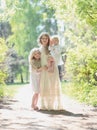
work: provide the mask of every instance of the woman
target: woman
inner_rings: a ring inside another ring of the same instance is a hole
[[[61,98],[62,94],[61,96],[61,85],[59,77],[58,69],[55,63],[54,66],[54,71],[52,73],[48,71],[48,56],[50,55],[49,48],[50,40],[50,36],[46,33],[42,33],[39,37],[39,42],[41,46],[41,64],[42,66],[46,66],[47,69],[42,70],[40,80],[40,100],[41,98],[40,103],[40,109],[45,110],[62,110],[63,108],[63,106]]]

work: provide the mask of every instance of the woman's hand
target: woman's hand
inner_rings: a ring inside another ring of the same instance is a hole
[[[42,71],[42,67],[38,69],[37,68],[37,72],[41,72]]]
[[[46,65],[42,68],[45,70],[49,69],[48,68]]]

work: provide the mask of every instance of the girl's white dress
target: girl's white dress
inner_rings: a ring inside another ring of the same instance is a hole
[[[63,108],[62,100],[61,85],[59,77],[58,69],[56,65],[54,65],[54,72],[49,72],[46,70],[42,70],[40,80],[40,109],[47,110],[62,110]],[[45,52],[45,48],[42,48],[41,51],[41,65],[43,66],[48,64],[47,59],[48,59],[48,55]]]
[[[32,87],[32,91],[35,93],[39,93],[40,91],[40,72],[37,72],[36,69],[33,68],[31,64],[29,68],[30,72],[30,86]]]

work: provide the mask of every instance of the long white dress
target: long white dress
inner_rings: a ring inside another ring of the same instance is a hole
[[[41,72],[40,83],[40,109],[47,110],[62,110],[63,108],[62,100],[61,85],[59,77],[58,69],[56,65],[54,67],[54,71],[53,73],[46,71],[48,70],[44,70]],[[48,59],[48,55],[45,52],[45,48],[42,48],[41,51],[41,65],[43,66],[48,64],[47,59]]]

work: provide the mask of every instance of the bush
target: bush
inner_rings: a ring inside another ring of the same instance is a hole
[[[66,66],[68,74],[71,76],[71,82],[72,82],[69,88],[68,87],[69,93],[70,94],[75,97],[82,102],[85,102],[94,106],[97,106],[97,52],[96,54],[97,50],[97,44],[93,43],[95,44],[87,45],[77,45],[77,47],[76,48],[72,48],[68,53],[67,63]]]
[[[5,56],[7,48],[7,47],[4,40],[1,38],[0,39],[0,96],[3,96],[4,94],[4,89],[2,85],[3,85],[6,77],[5,67],[4,64]]]

